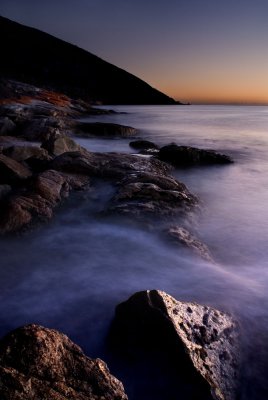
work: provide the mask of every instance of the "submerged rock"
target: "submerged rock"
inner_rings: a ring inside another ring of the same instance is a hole
[[[160,160],[168,162],[176,166],[191,166],[198,165],[221,164],[228,164],[233,163],[231,159],[228,155],[221,154],[211,150],[205,150],[192,147],[184,146],[179,146],[175,144],[171,144],[161,148],[159,152],[158,156]]]
[[[181,245],[187,248],[197,255],[202,257],[205,261],[214,262],[213,258],[207,246],[203,243],[187,230],[185,228],[178,226],[172,226],[167,229],[164,232],[170,241],[177,245]]]
[[[135,135],[138,132],[135,128],[128,126],[121,125],[112,123],[90,122],[81,122],[77,124],[78,131],[77,135],[82,136],[106,136],[111,137],[109,136],[118,137],[127,137]]]
[[[0,398],[7,400],[27,400],[34,399],[65,400],[69,399],[76,400],[127,400],[122,383],[110,374],[108,367],[102,360],[86,357],[80,348],[76,345],[65,335],[57,331],[32,324],[18,329],[10,333],[0,341]]]
[[[204,306],[194,303],[181,302],[159,290],[150,290],[136,293],[125,302],[117,306],[116,313],[111,332],[111,338],[114,348],[121,350],[123,355],[128,355],[128,362],[136,363],[139,358],[153,357],[161,363],[163,354],[166,366],[160,365],[162,373],[172,364],[178,393],[188,391],[184,398],[231,400],[235,399],[237,395],[239,359],[237,325],[230,316],[210,307]],[[177,398],[181,398],[179,394]]]

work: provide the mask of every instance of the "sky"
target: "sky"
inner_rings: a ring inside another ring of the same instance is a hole
[[[0,14],[17,22],[37,28],[79,46],[132,73],[177,100],[194,103],[233,103],[268,104],[268,0],[84,0],[0,0]]]

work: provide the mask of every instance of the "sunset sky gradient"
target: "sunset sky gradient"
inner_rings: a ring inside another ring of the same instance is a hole
[[[21,23],[35,27],[81,47],[122,68],[142,78],[153,86],[178,100],[196,103],[200,102],[231,103],[260,103],[268,104],[268,0],[103,0],[0,0],[0,14]]]

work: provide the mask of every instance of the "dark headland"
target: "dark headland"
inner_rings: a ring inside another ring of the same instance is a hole
[[[33,84],[42,87],[55,89],[73,97],[78,97],[88,101],[98,101],[105,104],[152,104],[156,105],[179,104],[173,99],[153,88],[145,82],[133,75],[76,46],[54,37],[41,31],[20,24],[0,16],[0,35],[2,39],[1,44],[1,55],[0,72],[1,76]]]

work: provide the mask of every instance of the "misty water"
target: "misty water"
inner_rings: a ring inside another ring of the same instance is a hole
[[[202,207],[195,230],[201,240],[207,244],[216,260],[216,264],[207,263],[168,245],[152,232],[147,232],[133,225],[129,226],[118,220],[105,219],[98,214],[112,195],[114,189],[107,183],[97,182],[95,189],[73,195],[56,213],[54,220],[32,232],[19,237],[0,239],[1,252],[0,331],[1,336],[20,325],[34,322],[62,331],[83,348],[89,356],[102,358],[107,361],[112,373],[122,379],[131,400],[149,399],[166,400],[164,388],[151,393],[147,386],[157,386],[157,382],[150,382],[151,376],[136,389],[133,375],[138,380],[139,372],[134,370],[132,378],[129,371],[116,363],[106,346],[106,336],[117,304],[125,300],[134,292],[146,289],[162,289],[179,300],[199,302],[233,313],[240,323],[243,359],[243,376],[242,399],[247,400],[268,398],[268,274],[268,107],[240,106],[118,106],[112,108],[125,113],[93,117],[89,120],[120,123],[138,128],[138,137],[149,139],[160,145],[175,142],[179,144],[214,149],[229,155],[236,161],[231,166],[203,167],[173,170],[175,177],[186,184],[191,192],[199,197]],[[128,144],[131,139],[79,139],[79,143],[93,151],[108,151],[133,152]],[[138,391],[143,389],[144,396]]]

